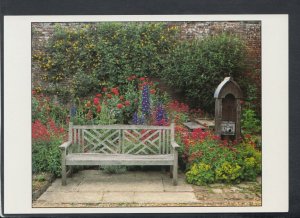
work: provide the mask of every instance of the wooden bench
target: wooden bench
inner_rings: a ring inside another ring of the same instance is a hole
[[[170,171],[173,178],[173,185],[177,185],[178,159],[178,153],[177,149],[179,146],[174,139],[174,122],[169,126],[156,126],[134,125],[74,125],[70,122],[69,129],[68,141],[64,143],[60,146],[62,154],[62,185],[66,185],[67,167],[72,171],[72,166],[79,165],[89,165],[87,166],[97,165],[166,165],[170,166]]]

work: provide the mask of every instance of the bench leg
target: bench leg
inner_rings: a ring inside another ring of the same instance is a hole
[[[62,172],[61,170],[62,181],[62,185],[65,186],[66,184],[66,176],[67,178],[66,165],[65,158],[66,154],[64,150],[62,153],[61,164],[61,168]]]
[[[66,165],[64,164],[62,164],[62,170],[61,175],[62,173],[61,177],[62,175],[62,185],[65,186],[66,184],[67,174],[66,169]]]
[[[177,185],[178,181],[177,182],[178,178],[178,151],[175,150],[174,155],[174,159],[173,174],[173,185]]]

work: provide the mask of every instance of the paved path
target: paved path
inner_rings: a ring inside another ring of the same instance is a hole
[[[77,173],[73,174],[72,178],[67,178],[67,186],[61,186],[61,179],[56,179],[48,189],[37,200],[33,205],[37,207],[44,206],[48,206],[60,204],[91,204],[112,203],[116,204],[133,203],[181,203],[185,204],[198,202],[191,185],[187,184],[184,180],[184,175],[180,172],[177,186],[172,186],[172,180],[166,172],[152,171],[140,172],[128,171],[122,174],[106,174],[98,170],[85,170]]]
[[[52,184],[37,200],[33,202],[33,207],[96,207],[141,206],[208,206],[212,205],[217,206],[223,203],[240,206],[245,204],[249,206],[260,205],[260,197],[250,190],[250,193],[244,192],[241,193],[242,188],[234,186],[228,187],[224,185],[201,186],[197,187],[186,183],[185,178],[183,173],[179,173],[178,183],[177,187],[172,185],[172,181],[167,172],[157,171],[128,171],[122,174],[112,174],[110,175],[98,170],[84,170],[74,174],[72,177],[67,179],[67,186],[61,186],[61,179],[56,179]],[[253,199],[257,203],[249,204]]]

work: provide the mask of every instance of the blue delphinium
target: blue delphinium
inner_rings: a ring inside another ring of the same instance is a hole
[[[132,123],[136,125],[139,124],[139,120],[137,112],[136,111],[133,115]]]
[[[77,110],[75,106],[73,105],[71,108],[70,112],[70,116],[73,117],[77,116],[76,115]]]
[[[147,115],[146,116],[150,114],[150,97],[148,84],[147,86],[146,84],[143,88],[142,93],[142,111],[143,115]]]
[[[156,111],[156,121],[157,125],[161,125],[165,124],[168,120],[167,118],[167,114],[163,107],[161,103],[160,102],[157,106]]]
[[[139,124],[142,125],[146,124],[145,123],[145,116],[142,114],[139,120]]]

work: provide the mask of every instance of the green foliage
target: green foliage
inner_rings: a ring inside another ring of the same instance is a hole
[[[234,183],[238,183],[242,181],[255,181],[256,177],[261,174],[261,152],[256,149],[252,141],[246,140],[239,144],[234,145],[227,142],[214,139],[209,136],[207,136],[196,143],[189,139],[188,151],[187,166],[188,169],[186,174],[187,178],[187,182],[198,185],[200,185],[217,182]]]
[[[186,174],[188,184],[189,183],[190,183],[198,185],[202,185],[206,184],[213,183],[215,179],[214,178],[215,176],[211,166],[207,164],[203,163],[199,163],[198,165],[196,162]]]
[[[236,163],[230,163],[226,161],[225,162],[224,161],[218,169],[217,167],[215,171],[216,173],[216,180],[229,183],[232,182],[240,182],[240,178],[242,174],[242,171],[241,166],[240,166]]]
[[[33,173],[44,172],[50,172],[54,174],[56,176],[60,176],[61,174],[61,152],[59,146],[63,141],[61,140],[55,140],[57,141],[45,142],[40,141],[38,142],[33,142],[32,145],[32,167]]]
[[[55,120],[56,123],[60,124],[64,124],[69,113],[66,107],[58,103],[54,103],[53,104],[54,100],[48,96],[46,96],[42,94],[36,94],[32,96],[32,121],[39,120],[44,124],[46,124],[49,120],[50,119]]]
[[[106,166],[107,165],[100,167],[104,170],[102,171],[108,174],[118,174],[125,173],[127,170],[126,166],[118,165],[108,165]]]
[[[214,105],[213,95],[216,87],[226,76],[233,76],[238,82],[242,75],[245,65],[246,49],[244,41],[237,37],[231,35],[221,34],[221,35],[210,37],[200,40],[183,41],[180,43],[170,52],[165,60],[164,67],[162,75],[166,82],[173,87],[182,89],[192,106],[193,105],[199,106],[207,111],[213,111]]]
[[[69,95],[82,97],[94,92],[102,86],[103,82],[110,81],[116,84],[121,84],[132,74],[139,76],[149,75],[150,76],[157,76],[161,71],[163,67],[162,60],[164,55],[168,53],[176,44],[177,36],[177,27],[168,27],[166,23],[155,22],[147,23],[109,23],[78,25],[78,28],[64,27],[57,24],[53,37],[50,38],[44,52],[36,52],[33,56],[33,60],[36,61],[44,72],[42,79],[50,84],[48,90],[59,95],[66,94],[61,91],[66,81],[71,84]]]
[[[241,121],[242,131],[243,134],[255,134],[260,133],[261,129],[261,123],[259,119],[257,117],[254,110],[250,109],[244,109],[242,113],[242,117]]]

